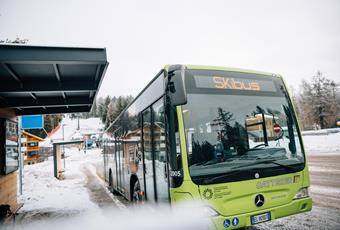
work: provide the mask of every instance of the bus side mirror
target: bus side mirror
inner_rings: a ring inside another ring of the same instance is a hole
[[[167,92],[170,98],[171,104],[171,105],[175,106],[179,105],[183,105],[187,103],[187,96],[185,86],[185,78],[184,80],[185,75],[185,71],[184,66],[180,65],[174,65],[169,67],[167,81]]]

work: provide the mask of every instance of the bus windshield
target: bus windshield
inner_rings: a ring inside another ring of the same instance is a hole
[[[296,172],[303,169],[305,160],[297,129],[295,115],[282,82],[281,78],[268,76],[262,77],[248,75],[242,78],[223,71],[192,71],[188,75],[187,85],[188,89],[188,103],[182,107],[187,144],[188,159],[190,176],[195,183],[202,184],[219,183],[244,180]]]

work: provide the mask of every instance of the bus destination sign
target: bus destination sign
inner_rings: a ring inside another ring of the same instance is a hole
[[[257,91],[274,92],[276,92],[276,88],[273,82],[274,81],[263,80],[244,78],[240,78],[221,76],[207,76],[197,75],[194,78],[197,89],[198,88],[219,89],[232,90]]]

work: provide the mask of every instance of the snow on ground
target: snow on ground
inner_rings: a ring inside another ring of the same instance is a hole
[[[323,155],[326,154],[332,154],[337,153],[335,154],[340,154],[340,132],[336,132],[338,133],[329,133],[325,135],[317,135],[319,134],[311,135],[303,135],[302,139],[303,137],[304,144],[307,154],[318,154],[322,153]],[[320,130],[321,133],[324,130]]]
[[[310,190],[311,194],[312,194],[316,193],[325,195],[330,196],[339,197],[340,199],[340,188],[333,187],[329,186],[321,186],[319,185],[313,186],[313,183],[312,186],[311,185]]]
[[[99,149],[87,150],[86,156],[83,151],[78,151],[78,148],[65,149],[66,161],[65,180],[59,180],[53,177],[53,159],[51,156],[48,161],[32,165],[25,165],[24,171],[23,188],[23,194],[19,199],[24,205],[20,212],[26,213],[25,221],[31,219],[26,215],[32,215],[33,219],[36,213],[53,213],[56,217],[65,213],[80,213],[88,211],[99,211],[98,206],[91,201],[89,194],[85,185],[87,181],[87,177],[82,170],[83,165],[89,162],[95,164],[102,161],[101,155]]]
[[[138,228],[143,229],[207,229],[207,218],[202,218],[202,212],[196,210],[203,210],[195,208],[188,212],[188,208],[172,210],[169,206],[157,206],[157,208],[151,208],[148,206],[141,206],[135,209],[131,207],[128,209],[115,197],[106,189],[104,181],[98,177],[100,166],[103,162],[102,156],[99,149],[93,149],[87,150],[86,154],[76,148],[66,148],[66,168],[64,180],[57,180],[53,175],[53,162],[52,158],[44,162],[25,166],[24,173],[24,180],[23,195],[18,199],[25,204],[16,218],[15,228],[12,226],[5,226],[5,229],[13,229],[38,230],[42,229],[57,230],[62,229],[66,230],[70,229],[134,229]]]

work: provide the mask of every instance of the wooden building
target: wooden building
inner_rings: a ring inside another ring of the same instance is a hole
[[[18,158],[18,136],[14,133],[17,133],[17,119],[13,110],[4,108],[0,110],[0,165],[6,164],[6,167],[0,167],[0,204],[8,204],[11,206],[17,206],[17,170],[19,165]]]
[[[29,165],[32,164],[42,161],[42,159],[40,159],[39,151],[40,147],[39,146],[39,142],[43,141],[44,139],[32,134],[25,131],[22,132],[21,147],[23,148],[21,148],[24,158],[24,163]]]

